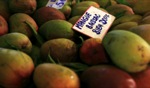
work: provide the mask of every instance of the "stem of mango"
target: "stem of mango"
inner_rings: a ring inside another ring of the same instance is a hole
[[[33,32],[33,34],[41,46],[43,44],[44,42],[44,41],[41,36],[37,33],[36,29],[32,26],[30,22],[26,21],[24,22],[30,27],[32,32]]]

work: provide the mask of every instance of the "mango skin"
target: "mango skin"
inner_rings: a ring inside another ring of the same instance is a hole
[[[0,76],[1,74],[0,78],[0,82],[1,88],[29,88],[24,86],[28,86],[27,85],[30,80],[30,76],[31,76],[34,69],[34,64],[30,56],[25,53],[18,50],[8,49],[4,48],[0,48]]]
[[[41,36],[47,40],[49,40],[57,38],[65,38],[73,40],[74,38],[74,30],[72,30],[72,26],[74,26],[69,22],[65,20],[50,20],[48,21],[41,26],[40,25],[39,31],[38,31]]]
[[[24,13],[16,13],[12,15],[11,15],[8,21],[9,26],[8,24],[9,28],[9,32],[17,32],[22,33],[26,35],[30,38],[33,37],[33,34],[30,27],[24,22],[27,21],[33,26],[33,28],[37,31],[38,30],[38,26],[34,19],[29,15]]]
[[[8,33],[2,36],[0,36],[0,47],[11,49],[16,49],[22,51],[26,53],[30,53],[31,52],[32,44],[32,43],[28,37],[24,34],[16,32],[12,32],[14,33]]]
[[[8,6],[12,14],[13,13],[25,13],[30,15],[33,14],[37,7],[37,1],[35,0],[8,0]]]
[[[128,72],[139,72],[145,69],[146,69],[147,66],[150,60],[150,47],[148,43],[142,38],[136,34],[129,31],[121,30],[114,30],[109,32],[105,35],[105,36],[102,42],[103,45],[106,51],[110,57],[113,63],[120,68]]]
[[[49,62],[49,58],[48,55],[50,55],[54,61],[62,63],[68,63],[77,61],[77,56],[78,52],[77,54],[78,49],[77,44],[73,41],[69,39],[63,38],[58,38],[56,39],[52,39],[47,41],[41,46],[40,51],[41,57],[44,62]]]
[[[33,75],[33,79],[35,84],[37,88],[80,88],[80,84],[78,75],[72,70],[67,67],[63,66],[63,65],[48,63],[44,63],[40,64],[36,67],[34,72]]]

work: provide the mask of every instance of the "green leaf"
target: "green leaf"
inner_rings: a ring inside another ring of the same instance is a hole
[[[122,12],[115,14],[116,19],[118,19],[118,18],[123,16],[126,12],[127,11],[122,11]]]
[[[73,62],[71,63],[62,63],[62,65],[63,65],[70,68],[76,72],[80,72],[86,70],[89,66],[85,64],[77,62]]]
[[[31,24],[30,22],[26,21],[24,22],[30,27],[32,32],[33,32],[33,34],[41,46],[43,44],[44,42],[44,41],[40,35],[39,35],[35,29]]]

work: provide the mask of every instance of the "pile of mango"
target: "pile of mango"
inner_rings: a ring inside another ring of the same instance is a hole
[[[149,4],[150,6],[150,0],[66,0],[0,0],[0,88],[150,88],[150,64],[150,11]],[[97,38],[93,38],[76,31],[72,28],[80,18],[90,6],[92,6],[112,15],[115,16],[115,19],[111,26],[105,35],[103,39]],[[55,8],[47,5],[49,1],[56,1],[58,6],[62,6],[62,8]]]

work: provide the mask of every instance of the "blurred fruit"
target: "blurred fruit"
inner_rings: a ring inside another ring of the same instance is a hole
[[[150,24],[150,14],[149,16],[143,17],[139,23],[139,25],[146,24]]]
[[[111,28],[111,30],[119,30],[117,29],[126,30],[130,30],[130,28],[138,26],[138,23],[136,22],[132,22],[128,21],[130,22],[124,22],[117,25]]]
[[[83,1],[79,3],[76,3],[72,8],[71,17],[75,16],[79,16],[83,15],[86,10],[91,6],[93,6],[97,8],[101,7],[100,6],[99,4],[94,1]]]
[[[146,12],[143,16],[143,18],[144,18],[150,15],[150,11]]]
[[[50,0],[37,0],[37,9],[42,8],[40,7],[45,7],[46,5],[49,1]]]
[[[32,58],[33,61],[35,66],[36,66],[41,63],[42,63],[42,61],[40,57],[40,47],[36,46],[37,45],[32,45],[32,47],[31,51],[28,55]]]
[[[8,2],[9,8],[12,13],[22,13],[31,14],[36,10],[37,4],[36,0],[8,0]]]
[[[128,5],[128,6],[133,7],[133,5],[139,0],[116,0],[117,2],[118,3]]]
[[[92,66],[86,69],[81,75],[81,84],[83,84],[83,88],[136,88],[136,84],[132,77],[126,72],[120,69],[119,69],[116,67],[109,65],[95,65],[97,66]]]
[[[150,68],[148,65],[148,68],[143,71],[136,73],[134,73],[130,74],[135,81],[137,86],[137,88],[150,88],[149,82],[150,82],[149,78],[150,80]]]
[[[40,52],[41,54],[41,58],[45,61],[49,61],[49,58],[52,57],[52,59],[56,61],[57,62],[63,63],[66,62],[73,62],[77,60],[77,45],[72,41],[68,39],[64,38],[56,38],[58,39],[53,39],[49,40],[42,45],[41,48]]]
[[[16,13],[10,16],[8,24],[9,24],[9,28],[10,32],[17,32],[22,33],[26,35],[30,38],[33,36],[31,29],[25,22],[26,21],[28,21],[32,26],[33,24],[34,29],[37,31],[38,30],[38,26],[35,21],[30,15],[23,13]]]
[[[128,6],[123,4],[117,4],[115,5],[111,5],[106,8],[106,9],[108,12],[109,13],[113,15],[117,18],[121,17],[121,16],[134,14],[134,12],[131,7]]]
[[[138,35],[143,38],[147,43],[148,41],[149,46],[150,44],[150,24],[142,24],[144,25],[135,26],[137,27],[130,28],[130,31]]]
[[[101,8],[106,8],[108,6],[116,4],[116,1],[114,0],[82,0],[85,1],[93,1],[99,4]]]
[[[125,15],[115,20],[114,21],[112,25],[113,27],[119,24],[126,22],[135,22],[139,23],[141,21],[142,17],[141,15],[136,14],[133,14],[129,15]]]
[[[39,31],[38,31],[41,36],[42,36],[47,40],[58,38],[64,38],[73,39],[74,37],[74,30],[72,30],[72,24],[69,22],[65,20],[51,20],[47,22],[42,25],[41,26],[39,29]]]
[[[66,20],[69,19],[69,18],[71,14],[72,9],[71,6],[70,6],[66,4],[67,5],[65,5],[60,9],[59,9],[65,16]]]
[[[150,10],[149,5],[150,4],[150,0],[144,0],[140,1],[142,0],[137,0],[133,6],[134,7],[132,7],[134,12],[137,14],[141,14],[142,15],[149,11]]]
[[[69,17],[68,22],[72,23],[73,26],[77,21],[78,21],[81,16],[74,16],[70,18]]]
[[[6,0],[0,0],[0,15],[4,17],[2,18],[5,18],[5,20],[8,20],[10,15],[11,15],[10,12],[8,5]]]
[[[32,43],[27,36],[21,33],[13,32],[14,33],[9,33],[2,36],[0,36],[0,47],[14,49],[22,51],[26,53],[30,53],[31,52],[32,44]]]
[[[37,88],[80,88],[80,83],[79,79],[77,75],[74,71],[67,67],[61,65],[49,63],[42,63],[44,64],[39,64],[35,69],[33,77],[33,79]]]
[[[0,16],[0,36],[1,36],[8,33],[8,24],[5,18],[1,15]]]
[[[7,49],[5,48],[0,48],[0,76],[1,74],[0,78],[0,82],[1,88],[28,88],[26,87],[28,83],[30,80],[31,75],[34,69],[34,65],[32,60],[31,57],[30,57],[26,54],[18,50]]]
[[[46,22],[50,20],[57,20],[55,19],[65,20],[66,19],[64,14],[59,10],[51,7],[42,7],[38,9],[37,9],[33,15],[34,20],[35,20],[39,27]]]
[[[79,53],[80,51],[80,59],[85,63],[89,65],[95,65],[104,63],[108,63],[108,59],[106,55],[106,53],[103,46],[102,45],[101,39],[97,38],[88,38],[90,39],[86,39],[83,43],[81,47]]]
[[[103,44],[105,49],[113,63],[120,68],[128,72],[134,73],[135,72],[139,72],[147,68],[147,66],[150,60],[150,46],[143,38],[136,34],[132,32],[124,30],[115,30],[108,32],[104,37],[102,44]]]

